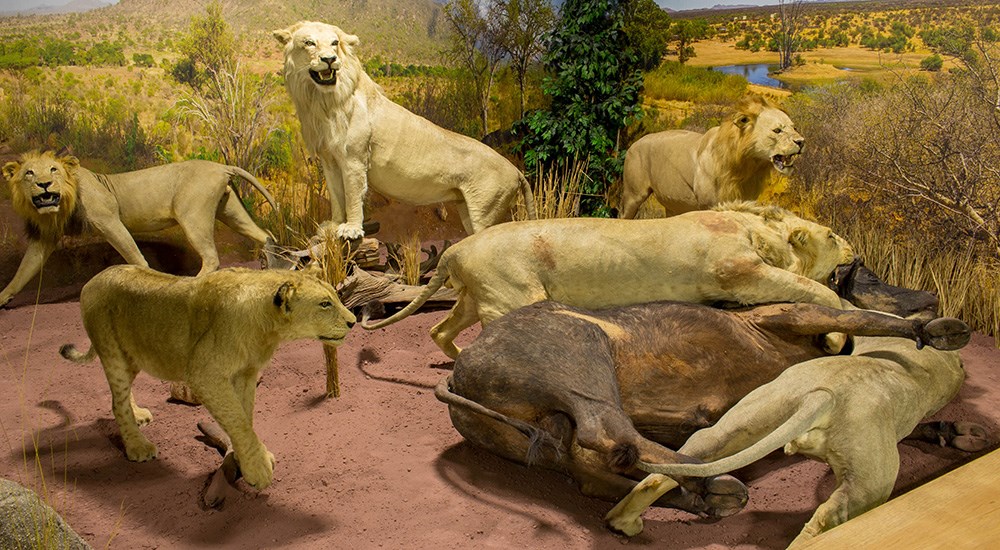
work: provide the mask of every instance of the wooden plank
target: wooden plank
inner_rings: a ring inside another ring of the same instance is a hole
[[[812,549],[870,548],[887,549],[944,548],[951,550],[979,548],[1000,548],[1000,449],[984,456],[896,498],[813,539],[801,547]]]

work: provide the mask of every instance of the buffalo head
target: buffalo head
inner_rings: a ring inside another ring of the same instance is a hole
[[[877,277],[871,270],[864,266],[860,258],[856,258],[852,263],[839,266],[835,269],[829,281],[829,286],[840,296],[860,308],[885,312],[903,317],[929,320],[937,317],[938,298],[932,293],[921,290],[913,290],[888,284]]]

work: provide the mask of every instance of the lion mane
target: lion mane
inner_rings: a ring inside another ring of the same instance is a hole
[[[802,149],[804,142],[788,115],[768,99],[761,96],[748,96],[739,102],[733,112],[717,126],[702,134],[685,130],[672,130],[650,134],[636,141],[626,153],[623,175],[622,218],[634,218],[643,202],[652,194],[664,207],[668,215],[709,208],[718,203],[741,200],[756,200],[764,190],[771,170],[788,173]]]
[[[523,194],[529,218],[534,218],[534,203],[527,180],[511,162],[483,143],[440,127],[393,102],[383,95],[380,88],[366,73],[354,50],[359,38],[327,23],[303,21],[273,32],[274,37],[284,48],[284,69],[285,83],[299,118],[304,140],[310,152],[322,165],[331,204],[331,221],[339,238],[354,239],[363,236],[363,201],[369,187],[389,198],[411,204],[424,205],[455,200],[465,230],[471,234],[506,220],[518,194]]]

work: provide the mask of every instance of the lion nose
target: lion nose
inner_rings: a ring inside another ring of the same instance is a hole
[[[48,187],[52,185],[53,182],[49,181],[50,182],[36,182],[36,185],[42,189],[43,191],[47,191]]]
[[[338,60],[336,55],[332,55],[330,56],[323,56],[319,59],[328,65],[331,65]]]
[[[793,141],[798,146],[800,150],[803,148],[805,142],[804,138],[800,138]]]

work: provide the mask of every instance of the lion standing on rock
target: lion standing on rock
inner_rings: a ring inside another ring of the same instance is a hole
[[[788,115],[762,96],[750,96],[739,103],[730,117],[703,134],[685,130],[670,130],[646,135],[629,147],[626,154],[623,173],[623,192],[620,217],[630,219],[636,216],[640,207],[651,194],[663,205],[668,216],[695,210],[704,210],[720,203],[741,200],[756,200],[763,191],[766,178],[772,167],[780,173],[788,173],[804,144],[804,139],[796,130]]]
[[[318,158],[323,168],[331,205],[331,218],[339,238],[352,239],[363,237],[363,200],[369,185],[380,194],[407,203],[421,205],[457,200],[464,229],[471,234],[503,221],[508,215],[518,193],[523,193],[529,218],[536,217],[529,184],[517,168],[500,154],[476,140],[441,128],[386,98],[364,70],[353,50],[359,39],[335,26],[319,22],[298,22],[290,27],[272,32],[274,36],[284,47],[284,77],[301,124],[304,140],[312,155]]]

